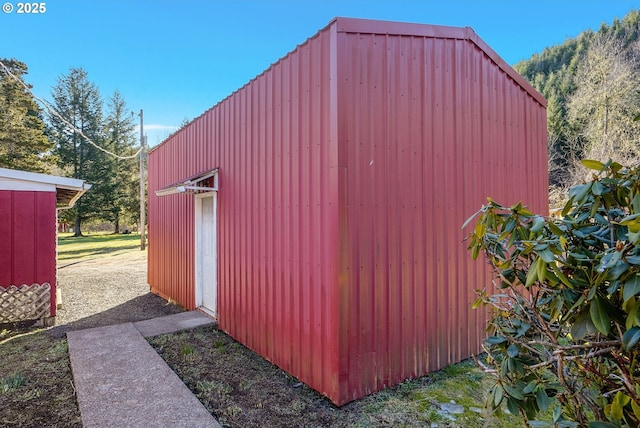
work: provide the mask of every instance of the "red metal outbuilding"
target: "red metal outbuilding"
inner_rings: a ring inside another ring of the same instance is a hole
[[[0,323],[31,319],[55,317],[56,310],[57,209],[71,207],[80,196],[91,187],[81,180],[43,174],[0,168]],[[35,296],[39,293],[46,293],[45,289],[34,290],[46,283],[50,284],[49,297]],[[48,311],[46,305],[48,298]],[[41,308],[36,306],[45,305]]]
[[[149,153],[149,282],[153,291],[190,309],[198,307],[216,315],[221,329],[340,405],[383,388],[461,360],[478,352],[485,333],[485,313],[469,308],[477,289],[487,286],[489,275],[483,262],[471,262],[460,225],[490,197],[507,204],[525,200],[534,211],[547,211],[546,101],[470,29],[354,19],[338,18],[232,95],[210,109]]]

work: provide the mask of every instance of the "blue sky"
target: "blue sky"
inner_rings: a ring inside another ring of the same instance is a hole
[[[340,16],[470,27],[511,65],[588,29],[594,29],[640,6],[640,2],[623,0],[439,0],[323,0],[220,1],[216,0],[45,0],[46,12],[39,14],[17,14],[18,0],[0,0],[15,7],[12,13],[0,13],[0,58],[17,58],[29,66],[28,82],[36,95],[51,101],[51,89],[60,75],[68,73],[70,67],[84,67],[92,81],[98,85],[105,99],[118,89],[133,111],[144,110],[145,128],[150,146],[158,144],[185,119],[193,119],[243,85],[327,24],[334,16]]]

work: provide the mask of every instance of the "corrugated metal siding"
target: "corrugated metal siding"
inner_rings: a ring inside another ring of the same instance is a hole
[[[474,290],[487,285],[488,275],[483,262],[471,263],[460,226],[490,196],[507,204],[522,199],[539,211],[546,210],[546,125],[544,100],[470,30],[344,19],[340,18],[150,153],[149,180],[149,281],[154,291],[189,308],[194,308],[194,197],[182,194],[158,198],[152,192],[205,170],[219,167],[218,224],[218,315],[220,328],[339,404],[475,354],[484,333],[484,313],[469,310]]]
[[[472,263],[463,240],[468,232],[460,227],[490,196],[508,205],[523,199],[539,212],[547,211],[546,110],[469,40],[346,32],[339,35],[339,143],[344,146],[343,157],[346,168],[346,228],[340,233],[346,247],[340,285],[341,319],[341,401],[346,401],[459,361],[478,352],[485,326],[484,312],[470,309],[476,290],[488,285],[484,262]]]
[[[51,316],[55,316],[56,311],[55,298],[56,274],[56,192],[17,191],[0,190],[0,238],[2,243],[0,247],[0,286],[20,285],[47,282],[51,284]]]
[[[336,155],[331,136],[331,74],[333,69],[330,46],[333,40],[329,31],[323,31],[209,111],[150,153],[149,172],[149,281],[155,292],[174,299],[189,309],[194,308],[193,197],[184,194],[155,198],[153,191],[202,171],[218,167],[220,186],[218,197],[219,326],[241,342],[323,393],[337,397],[337,364],[336,255],[337,187]]]

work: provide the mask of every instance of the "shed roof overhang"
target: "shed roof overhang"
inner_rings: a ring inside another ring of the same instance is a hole
[[[84,182],[84,180],[51,175],[4,168],[0,168],[0,190],[27,191],[48,191],[56,193],[56,204],[58,208],[71,208],[75,203],[85,192],[91,188],[90,184]]]
[[[172,184],[159,190],[155,191],[156,196],[165,196],[180,193],[188,193],[192,194],[205,192],[216,191],[218,190],[218,168],[209,170],[193,176],[177,183]]]

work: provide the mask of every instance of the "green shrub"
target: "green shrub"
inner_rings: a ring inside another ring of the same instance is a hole
[[[545,426],[543,422],[535,421],[538,414],[555,405],[551,426],[630,427],[640,426],[640,222],[640,167],[626,167],[614,162],[583,161],[583,165],[595,171],[592,180],[572,188],[560,219],[536,215],[520,204],[506,208],[492,200],[465,223],[477,218],[475,228],[469,237],[469,248],[475,259],[482,251],[497,274],[493,291],[482,290],[474,306],[486,305],[492,308],[489,326],[490,335],[485,342],[489,365],[484,368],[496,376],[497,384],[487,400],[488,407],[497,409],[504,400],[512,413],[520,413],[531,426]]]

